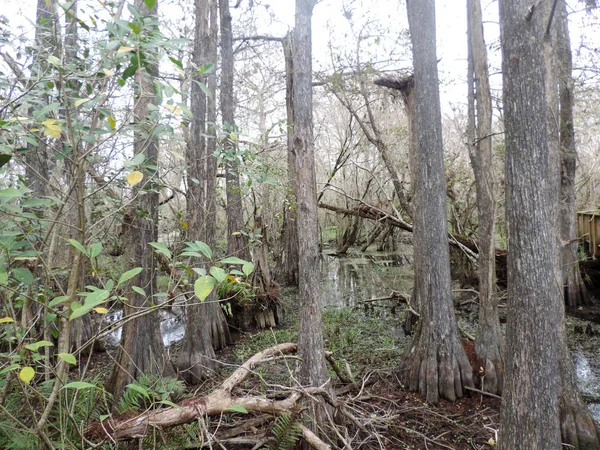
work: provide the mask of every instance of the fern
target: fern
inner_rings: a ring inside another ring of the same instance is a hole
[[[117,412],[122,413],[130,409],[145,409],[153,406],[156,407],[163,401],[177,401],[182,398],[185,392],[185,386],[183,382],[171,377],[163,377],[156,375],[144,374],[135,381],[130,384],[119,401],[117,407]]]
[[[277,419],[271,428],[272,436],[267,444],[266,448],[269,450],[289,450],[294,447],[301,436],[302,432],[296,421],[295,417],[289,414],[284,414],[277,418]]]

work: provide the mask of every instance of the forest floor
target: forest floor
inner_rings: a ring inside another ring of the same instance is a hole
[[[436,406],[427,404],[422,397],[403,388],[398,380],[395,369],[402,354],[411,342],[401,331],[402,314],[391,313],[389,304],[378,307],[372,304],[351,308],[326,310],[323,315],[325,343],[340,367],[356,382],[350,384],[341,382],[334,371],[329,370],[339,406],[346,412],[345,425],[337,427],[339,434],[332,448],[369,449],[468,449],[478,450],[494,448],[499,427],[500,399],[471,391],[455,402],[442,401]],[[276,434],[274,418],[263,415],[232,412],[175,428],[141,442],[131,442],[131,448],[183,448],[260,449],[273,442]],[[176,402],[184,397],[208,395],[244,361],[264,349],[283,342],[297,342],[297,328],[294,311],[288,310],[280,328],[236,334],[236,344],[218,353],[217,358],[222,365],[216,376],[199,386],[188,386],[183,394],[169,398]],[[269,362],[256,368],[252,376],[236,389],[235,396],[251,395],[279,399],[288,386],[294,386],[294,361]],[[588,363],[600,374],[597,351],[600,331],[600,304],[595,302],[594,306],[576,311],[577,318],[569,317],[567,322],[574,348],[586,355],[597,355]],[[459,323],[464,333],[474,330],[477,309],[474,294],[467,291],[457,300]],[[109,354],[95,355],[94,364],[102,372],[111,365]],[[474,343],[464,338],[465,349],[474,364]],[[177,343],[170,348],[176,358]],[[333,437],[331,430],[324,433]]]

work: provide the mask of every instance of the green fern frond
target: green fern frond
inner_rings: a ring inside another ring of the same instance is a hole
[[[271,428],[272,436],[267,444],[267,450],[289,450],[293,448],[302,435],[302,431],[296,421],[295,417],[289,414],[284,414],[277,418],[277,419]]]

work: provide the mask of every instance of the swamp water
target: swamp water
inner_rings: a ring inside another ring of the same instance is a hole
[[[392,253],[382,252],[350,253],[344,256],[336,255],[332,249],[325,249],[322,255],[320,287],[323,307],[327,309],[337,309],[347,307],[361,307],[368,308],[375,303],[388,306],[377,310],[381,314],[392,314],[394,301],[369,302],[369,300],[388,297],[394,292],[410,294],[413,284],[412,247],[408,245],[400,246],[400,251]],[[587,341],[583,346],[569,335],[570,345],[580,389],[586,398],[600,399],[600,356],[597,343]],[[185,317],[179,309],[172,312],[161,310],[161,330],[164,344],[168,346],[183,339],[185,328]],[[117,345],[121,336],[121,330],[117,329],[103,339],[110,345]],[[596,420],[600,422],[600,403],[589,403],[589,407]],[[122,310],[107,314],[106,321],[111,323],[122,318]],[[467,324],[472,330],[476,329],[475,324]]]

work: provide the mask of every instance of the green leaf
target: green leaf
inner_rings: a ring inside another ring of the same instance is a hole
[[[193,80],[200,88],[207,97],[212,98],[212,93],[209,88],[205,84],[195,80]]]
[[[183,407],[172,402],[173,401],[166,400],[162,400],[157,402],[157,403],[162,404],[173,407],[173,408],[182,409],[183,409]]]
[[[210,274],[216,279],[218,283],[223,283],[226,279],[226,275],[225,271],[221,268],[213,266],[209,269]]]
[[[132,390],[141,394],[150,400],[150,396],[147,390],[140,386],[136,384],[128,384],[126,387]]]
[[[49,55],[47,59],[47,62],[57,67],[61,67],[62,64],[60,59],[55,56],[51,55]]]
[[[83,389],[87,389],[91,388],[94,389],[97,387],[93,384],[81,381],[75,381],[64,385],[62,389],[74,389],[79,390]]]
[[[202,301],[203,301],[210,295],[214,288],[216,284],[216,280],[211,276],[206,275],[197,279],[194,285],[194,291],[196,296]]]
[[[133,30],[136,35],[139,35],[141,31],[140,27],[135,24],[131,22],[127,25]]]
[[[32,351],[36,352],[38,351],[40,347],[44,347],[53,346],[55,345],[53,343],[48,341],[43,340],[41,341],[25,345],[25,349],[26,348]]]
[[[140,295],[141,295],[145,297],[146,295],[145,291],[140,287],[136,286],[132,286],[132,290]]]
[[[91,244],[88,247],[89,256],[90,258],[94,258],[100,254],[103,248],[102,243],[98,242],[97,243]]]
[[[60,358],[68,364],[77,365],[77,362],[75,358],[72,354],[68,353],[59,353],[58,356]]]
[[[171,253],[166,245],[162,243],[156,242],[151,242],[150,245],[154,248],[155,248],[157,252],[162,254],[166,256],[169,260],[173,258],[172,257]]]
[[[0,189],[0,202],[9,201],[18,198],[23,197],[24,193],[16,189],[12,188],[8,188],[6,189]]]
[[[203,74],[211,73],[215,68],[216,67],[215,64],[210,63],[212,64],[207,64],[203,66],[200,68],[200,72]]]
[[[135,155],[133,159],[124,163],[124,167],[132,167],[141,165],[144,161],[145,161],[146,157],[144,153],[139,153]]]
[[[0,375],[2,375],[6,373],[20,368],[21,366],[17,364],[13,364],[0,370]]]
[[[181,69],[183,69],[183,63],[179,60],[176,59],[172,57],[169,57],[169,60],[174,64]]]
[[[19,374],[20,379],[24,382],[26,383],[30,383],[30,382],[33,378],[35,375],[35,370],[31,367],[26,367],[22,368]]]
[[[100,289],[91,293],[87,293],[86,298],[83,305],[74,307],[74,303],[75,304],[80,302],[74,302],[71,304],[71,308],[73,311],[69,318],[70,321],[82,316],[88,313],[94,308],[99,305],[103,304],[110,295],[110,292],[107,290]]]
[[[248,412],[243,406],[239,405],[232,405],[232,406],[226,409],[226,411],[231,411],[240,413],[244,414],[248,414]]]
[[[249,276],[254,270],[254,266],[250,261],[242,266],[242,270],[246,276]]]
[[[48,207],[51,206],[52,202],[51,200],[47,199],[36,198],[32,198],[25,201],[21,203],[21,207],[25,208]]]
[[[28,285],[32,284],[34,279],[32,274],[31,271],[25,268],[17,268],[13,270],[13,277],[18,281],[26,285]]]
[[[1,269],[0,270],[0,285],[7,285],[8,283],[8,273],[5,271]]]
[[[145,0],[145,3],[148,9],[150,10],[154,8],[156,4],[156,0]]]
[[[0,168],[1,168],[5,165],[12,159],[12,155],[4,154],[0,154]]]
[[[195,241],[194,243],[200,252],[205,255],[208,259],[212,259],[212,251],[210,247],[205,243],[201,241]]]
[[[110,279],[106,282],[105,288],[106,290],[111,291],[114,287],[114,280]]]
[[[241,265],[248,263],[248,261],[241,259],[237,257],[228,257],[220,261],[225,264],[243,264]]]
[[[82,254],[87,255],[87,252],[83,245],[77,241],[73,239],[69,239],[69,243],[75,248],[81,252]]]
[[[49,307],[54,307],[64,302],[70,298],[67,296],[57,296],[59,297],[55,297],[49,304]]]
[[[117,284],[120,285],[139,274],[143,269],[140,267],[129,270],[121,275]]]
[[[192,251],[185,251],[181,253],[181,256],[189,256],[198,257],[202,257],[202,255],[200,253]]]
[[[133,77],[136,72],[138,68],[138,66],[133,64],[129,66],[123,71],[122,78],[124,80],[128,80],[126,79]]]
[[[207,274],[206,269],[204,268],[193,268],[192,270],[200,276],[206,276]]]

